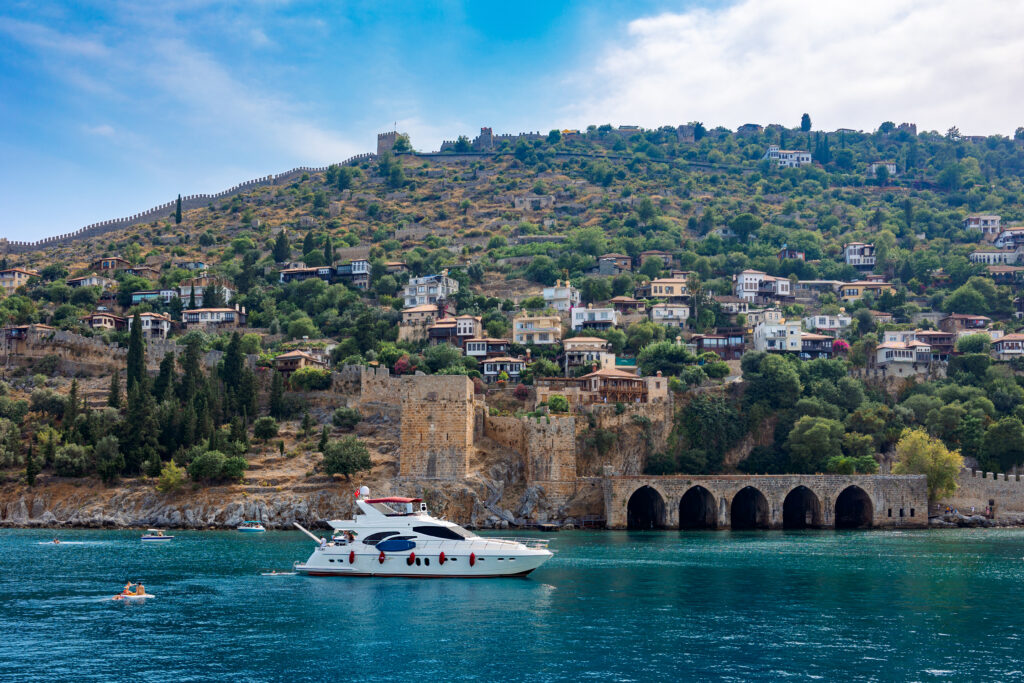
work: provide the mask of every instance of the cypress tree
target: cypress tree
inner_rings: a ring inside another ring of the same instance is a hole
[[[36,478],[40,471],[40,467],[34,456],[32,443],[30,441],[25,463],[26,473],[26,478],[27,482],[30,487],[34,486]]]
[[[250,414],[256,414],[258,410],[258,396],[259,392],[255,373],[246,366],[242,372],[241,380],[237,394],[237,410],[246,416]]]
[[[315,240],[312,228],[306,234],[303,241],[303,251],[302,249],[304,255],[310,253],[315,247]]]
[[[164,401],[169,397],[170,391],[175,382],[175,356],[173,352],[166,352],[160,364],[158,374],[153,385],[153,392],[154,396],[157,401]]]
[[[182,201],[180,193],[177,198],[176,204],[175,217],[175,223],[179,225],[182,221]]]
[[[324,425],[321,431],[321,436],[318,445],[317,450],[322,453],[326,450],[328,444],[329,438],[329,432],[328,427]]]
[[[158,428],[154,414],[154,403],[151,395],[141,383],[136,383],[128,393],[126,417],[122,425],[122,437],[121,442],[124,446],[125,472],[129,474],[135,474],[141,471],[143,463],[158,455],[157,448],[157,438]]]
[[[121,406],[120,369],[115,369],[111,377],[110,389],[109,389],[107,401],[108,406],[119,410]]]
[[[225,411],[228,416],[234,415],[239,411],[240,395],[244,365],[244,357],[241,351],[241,336],[236,330],[232,335],[225,353],[220,369],[220,376],[224,383],[225,405]]]
[[[303,419],[301,425],[301,429],[303,437],[308,438],[312,431],[314,424],[310,414],[307,409],[304,413]]]
[[[272,378],[269,401],[269,412],[272,417],[277,418],[284,418],[284,385],[283,378],[280,373],[275,371]]]
[[[142,334],[142,325],[140,316],[137,311],[133,316],[128,349],[126,375],[128,393],[132,391],[135,386],[143,382],[145,373],[145,349]]]
[[[81,402],[79,395],[77,379],[73,379],[70,388],[63,421],[66,429],[69,433],[74,429],[74,424],[80,410]]]
[[[178,392],[180,400],[185,404],[192,404],[204,383],[204,377],[201,365],[202,351],[202,338],[198,335],[188,335],[184,338],[186,349],[179,360],[182,370],[182,374]],[[193,406],[197,411],[199,407]]]
[[[273,255],[276,262],[281,263],[289,260],[291,253],[290,245],[285,230],[282,229],[277,236],[273,250]]]
[[[197,307],[196,300],[196,296],[195,285],[196,284],[192,283],[190,292],[189,305],[189,309],[194,309]]]
[[[325,263],[329,266],[333,265],[334,259],[334,253],[331,235],[329,233],[325,238],[324,253]]]

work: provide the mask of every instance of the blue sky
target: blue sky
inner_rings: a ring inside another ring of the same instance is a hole
[[[610,122],[652,126],[697,120],[734,127],[747,121],[796,123],[809,110],[816,126],[872,129],[885,119],[915,121],[923,129],[959,125],[963,133],[1010,133],[1023,122],[1024,15],[994,0],[976,0],[967,14],[955,0],[871,0],[801,3],[784,0],[743,0],[719,3],[644,1],[497,3],[277,2],[10,2],[0,9],[0,237],[35,239],[148,208],[180,194],[218,191],[246,179],[302,165],[321,165],[374,149],[376,133],[398,124],[418,149],[435,150],[442,139],[473,133],[486,124],[503,133]]]

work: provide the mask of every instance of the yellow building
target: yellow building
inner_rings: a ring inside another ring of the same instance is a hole
[[[559,315],[537,315],[533,316],[521,315],[513,319],[513,340],[516,344],[525,345],[533,344],[537,345],[552,344],[558,343],[562,337],[562,323]]]
[[[0,271],[0,287],[7,296],[11,295],[20,287],[28,283],[30,278],[39,276],[39,272],[20,268],[12,268]]]
[[[896,293],[894,288],[890,283],[882,282],[856,281],[857,282],[843,283],[838,286],[839,298],[845,301],[855,301],[860,299],[865,295],[870,294],[877,299],[880,296],[885,292]]]

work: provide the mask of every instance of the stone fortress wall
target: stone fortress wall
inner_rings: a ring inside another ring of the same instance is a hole
[[[141,212],[122,218],[108,220],[92,224],[71,232],[31,242],[10,240],[0,237],[0,252],[11,254],[24,253],[101,235],[133,225],[147,222],[165,217],[175,210],[177,199]],[[270,175],[244,182],[216,194],[194,194],[181,197],[183,211],[205,207],[215,200],[226,198],[247,190],[263,186],[279,185],[307,173],[320,173],[326,171],[328,166],[322,167],[298,167],[283,173]],[[337,165],[348,165],[374,158],[374,154],[364,153],[349,158]]]
[[[958,476],[956,492],[939,503],[941,507],[948,506],[968,515],[972,505],[978,514],[991,505],[995,518],[1024,515],[1024,475],[1016,474],[999,474],[963,468]]]

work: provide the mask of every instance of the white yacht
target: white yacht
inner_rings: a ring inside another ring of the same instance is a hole
[[[316,536],[295,524],[319,545],[304,563],[296,562],[294,568],[297,573],[314,576],[388,576],[438,578],[461,578],[525,576],[553,556],[545,539],[480,537],[454,523],[432,517],[421,499],[400,497],[368,498],[368,488],[362,487],[356,494],[356,504],[360,512],[354,520],[333,520],[329,523],[335,531],[330,541]]]

